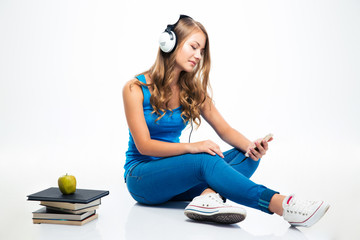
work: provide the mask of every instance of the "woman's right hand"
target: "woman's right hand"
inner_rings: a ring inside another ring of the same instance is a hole
[[[200,153],[204,152],[209,154],[215,156],[216,154],[223,158],[224,158],[224,156],[220,149],[220,148],[217,144],[210,140],[206,140],[204,141],[197,142],[193,143],[190,143],[190,153]]]

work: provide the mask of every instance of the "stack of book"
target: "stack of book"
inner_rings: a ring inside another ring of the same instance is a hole
[[[62,194],[58,188],[53,187],[27,196],[29,201],[40,201],[41,208],[33,213],[33,223],[35,224],[44,223],[74,225],[83,225],[97,218],[99,216],[96,212],[101,203],[101,198],[109,194],[109,191],[84,189],[77,189],[74,194],[66,195]]]

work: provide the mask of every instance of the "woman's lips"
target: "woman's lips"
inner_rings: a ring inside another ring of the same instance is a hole
[[[196,62],[194,61],[190,61],[192,60],[188,61],[194,66],[196,66]]]

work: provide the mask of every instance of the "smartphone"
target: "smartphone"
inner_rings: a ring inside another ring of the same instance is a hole
[[[273,137],[273,133],[272,135],[271,133],[267,135],[260,141],[262,142],[263,141],[267,142]],[[249,157],[249,152],[246,152],[245,156],[248,157]],[[256,150],[257,150],[257,147],[253,148]]]

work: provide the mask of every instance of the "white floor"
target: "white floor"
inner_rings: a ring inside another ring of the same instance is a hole
[[[286,167],[290,172],[278,167],[284,163],[274,144],[274,150],[272,155],[264,159],[253,179],[260,182],[264,181],[285,193],[290,193],[290,189],[299,195],[308,198],[323,198],[330,202],[331,207],[325,217],[312,227],[307,229],[301,228],[292,228],[278,216],[265,214],[259,211],[247,208],[248,214],[246,220],[238,224],[228,226],[194,222],[187,219],[183,213],[186,202],[170,203],[155,207],[151,207],[139,205],[131,198],[126,189],[121,176],[122,171],[120,163],[113,166],[106,164],[95,164],[91,163],[87,166],[82,164],[73,166],[78,176],[78,186],[83,188],[104,189],[110,191],[110,195],[103,198],[102,205],[98,211],[99,215],[98,219],[83,226],[48,225],[44,224],[38,225],[32,224],[31,212],[39,208],[38,203],[26,201],[26,195],[30,194],[51,186],[56,186],[57,174],[63,167],[54,161],[47,166],[43,160],[37,161],[31,158],[32,154],[39,153],[39,149],[26,150],[22,152],[13,152],[12,161],[1,161],[1,186],[2,196],[0,200],[2,209],[0,221],[0,240],[60,239],[75,240],[86,239],[179,239],[290,239],[360,239],[359,221],[357,215],[360,211],[359,206],[358,180],[356,169],[346,169],[347,175],[342,173],[342,169],[336,169],[337,156],[329,157],[329,166],[314,166],[316,170],[308,169],[307,174],[301,173],[308,168],[296,163],[297,159]],[[45,160],[54,149],[50,148],[43,153]],[[18,160],[26,157],[30,161],[17,164]],[[335,172],[341,173],[338,177]],[[296,169],[290,168],[292,164]],[[288,179],[286,182],[280,179]],[[277,167],[279,172],[275,173]],[[6,156],[11,159],[10,155]]]

